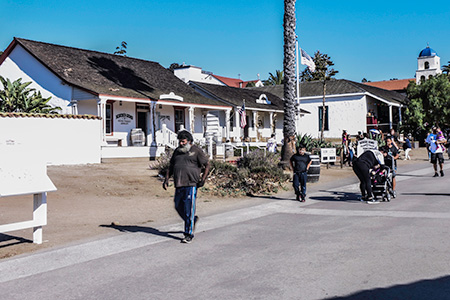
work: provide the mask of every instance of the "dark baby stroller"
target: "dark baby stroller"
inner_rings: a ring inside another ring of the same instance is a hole
[[[380,197],[382,201],[390,201],[391,199],[392,187],[392,183],[393,179],[391,169],[385,165],[381,165],[378,169],[374,169],[370,170],[371,181],[374,198],[376,201]]]

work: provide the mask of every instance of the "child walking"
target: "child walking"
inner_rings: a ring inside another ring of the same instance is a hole
[[[306,153],[306,149],[304,145],[300,144],[297,148],[297,152],[291,157],[290,161],[291,167],[293,171],[293,185],[295,192],[297,201],[305,202],[306,196],[306,192],[307,172],[312,162],[310,156]]]

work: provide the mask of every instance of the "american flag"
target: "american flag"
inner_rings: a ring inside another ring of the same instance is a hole
[[[241,108],[240,108],[238,112],[240,116],[240,124],[241,128],[243,128],[247,125],[246,120],[246,113],[245,108],[245,104],[244,102]]]

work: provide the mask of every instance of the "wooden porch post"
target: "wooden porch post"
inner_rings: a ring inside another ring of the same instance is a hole
[[[193,133],[194,135],[195,123],[195,118],[194,109],[195,111],[194,107],[190,107],[189,110],[189,129],[192,135]]]
[[[231,110],[229,109],[228,108],[225,112],[226,128],[226,140],[229,140],[230,138],[230,124],[229,119],[230,121]]]

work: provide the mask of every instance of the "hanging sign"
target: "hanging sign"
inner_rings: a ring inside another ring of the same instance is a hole
[[[116,119],[120,124],[121,125],[128,125],[133,120],[133,116],[129,114],[125,113],[120,113],[116,115]]]

